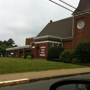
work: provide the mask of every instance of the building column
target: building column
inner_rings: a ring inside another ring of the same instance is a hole
[[[5,57],[8,57],[8,51],[6,51],[6,53]]]
[[[35,45],[34,52],[34,57],[37,58],[38,56],[38,45]]]
[[[20,50],[18,49],[17,57],[20,57]]]
[[[23,57],[25,54],[25,49],[23,49]]]
[[[13,49],[13,57],[15,57],[15,51]]]

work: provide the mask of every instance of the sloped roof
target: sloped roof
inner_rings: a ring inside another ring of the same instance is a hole
[[[78,12],[82,11],[80,12],[90,10],[90,0],[80,0],[79,4],[77,8],[73,13],[73,14],[80,13]]]
[[[57,36],[62,38],[71,37],[72,37],[72,29],[73,17],[68,17],[70,18],[63,19],[55,22],[51,22],[47,24],[45,28],[36,36],[38,37],[48,35]]]

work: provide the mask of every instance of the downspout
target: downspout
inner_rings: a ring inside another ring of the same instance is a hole
[[[72,38],[74,34],[74,17],[73,15],[72,27]]]
[[[63,43],[62,38],[60,38],[62,46],[63,48]]]

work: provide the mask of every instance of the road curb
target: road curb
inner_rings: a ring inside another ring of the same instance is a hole
[[[13,80],[0,82],[0,87],[9,86],[16,85],[20,84],[29,83],[30,79],[29,81],[29,78],[25,78],[23,79]]]
[[[67,77],[78,75],[90,74],[90,72],[86,72],[82,73],[78,73],[74,74],[60,75],[47,77],[40,78],[32,79],[28,82],[34,82],[46,80],[54,79]]]
[[[10,86],[22,84],[35,82],[45,80],[55,79],[60,78],[73,76],[78,75],[90,74],[90,72],[86,72],[82,73],[78,73],[74,74],[60,75],[47,77],[38,78],[32,79],[27,78],[15,80],[6,81],[0,82],[0,87]]]

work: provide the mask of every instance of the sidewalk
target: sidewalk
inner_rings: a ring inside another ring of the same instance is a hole
[[[4,74],[0,75],[0,86],[4,86],[13,85],[25,83],[29,82],[33,82],[42,80],[46,80],[56,78],[68,76],[77,75],[90,73],[90,67],[86,67],[88,68],[81,68],[71,69],[67,69],[53,70],[44,71],[36,72],[30,72],[22,73],[8,74]]]

